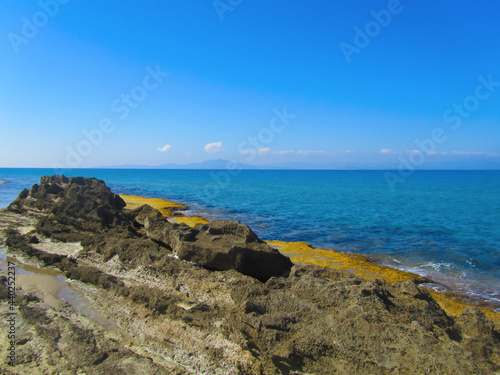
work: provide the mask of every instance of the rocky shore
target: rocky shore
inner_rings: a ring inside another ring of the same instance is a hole
[[[49,288],[23,285],[22,278],[18,278],[16,297],[10,310],[6,268],[1,271],[0,367],[4,373],[21,374],[410,374],[500,374],[500,321],[486,317],[478,307],[468,307],[457,316],[447,314],[427,290],[417,286],[424,281],[416,277],[392,278],[390,271],[382,278],[369,278],[342,264],[344,258],[324,253],[317,260],[331,264],[309,265],[294,263],[275,248],[283,244],[264,242],[246,225],[233,221],[194,222],[166,219],[164,212],[147,205],[137,205],[133,210],[101,180],[77,177],[46,176],[29,190],[24,190],[8,208],[0,211],[0,242],[7,250],[7,261],[35,266],[45,271],[65,276],[73,290],[84,296],[95,313],[113,323],[107,325],[67,303],[55,302]],[[15,366],[9,366],[8,318],[14,314],[16,318]],[[308,249],[296,248],[303,255]]]

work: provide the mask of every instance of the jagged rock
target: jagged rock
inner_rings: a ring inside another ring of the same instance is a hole
[[[103,181],[93,178],[72,177],[68,178],[64,176],[55,175],[41,177],[39,185],[35,184],[30,190],[23,190],[15,200],[9,205],[8,209],[15,212],[25,212],[29,210],[38,210],[48,215],[39,223],[39,231],[44,234],[63,241],[80,241],[82,236],[71,236],[77,231],[82,230],[96,232],[108,227],[127,223],[122,211],[126,204],[120,196],[110,191]]]
[[[144,223],[149,237],[170,247],[180,259],[193,262],[209,269],[222,270],[234,269],[246,275],[265,281],[274,276],[286,276],[293,264],[289,259],[259,239],[249,227],[236,221],[222,220],[215,220],[208,224],[197,224],[194,229],[184,224],[169,223],[155,216],[145,218]]]
[[[127,216],[132,220],[138,223],[139,225],[144,226],[144,222],[146,218],[150,217],[150,220],[163,220],[164,218],[160,211],[148,205],[144,205],[129,212]]]
[[[122,211],[126,204],[119,195],[112,193],[102,180],[91,178],[56,176],[42,176],[39,186],[35,184],[30,190],[24,190],[8,208],[13,211],[19,212],[36,209],[48,214],[37,223],[37,232],[45,236],[66,242],[81,242],[86,247],[103,256],[106,261],[118,254],[121,260],[134,262],[138,259],[143,259],[145,253],[155,259],[161,258],[163,252],[152,242],[142,239],[132,231],[121,233],[112,228],[131,228],[144,226],[148,237],[183,260],[189,261],[209,269],[218,270],[235,270],[263,281],[275,276],[282,276],[288,273],[293,264],[289,259],[260,240],[248,226],[234,221],[218,220],[192,228],[185,224],[169,223],[158,210],[146,205],[127,213]],[[89,237],[89,232],[95,235]]]

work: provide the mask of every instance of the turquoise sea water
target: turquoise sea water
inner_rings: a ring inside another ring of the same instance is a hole
[[[387,264],[428,276],[453,289],[500,304],[500,171],[416,171],[392,191],[385,180],[383,171],[301,171],[254,170],[232,171],[186,170],[124,170],[82,169],[73,171],[72,175],[102,178],[116,192],[175,200],[187,203],[194,212],[212,218],[232,218],[249,225],[263,239],[311,242],[314,246],[372,255]],[[28,188],[43,175],[55,173],[50,169],[0,169],[0,179],[8,182],[0,185],[0,207],[5,207],[15,198],[22,188]]]

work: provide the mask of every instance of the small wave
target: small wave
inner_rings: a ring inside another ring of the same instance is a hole
[[[466,262],[471,268],[475,268],[476,266],[473,262],[473,261],[471,258],[470,260],[466,260]]]
[[[425,263],[418,266],[407,266],[400,264],[392,257],[384,259],[379,259],[378,263],[404,271],[419,275],[433,280],[433,282],[420,284],[437,292],[454,291],[462,294],[475,300],[481,300],[492,303],[498,306],[500,305],[499,292],[485,284],[474,282],[470,275],[463,271],[457,273],[450,270],[458,271],[456,265],[450,263],[430,262]],[[500,308],[496,308],[495,311],[500,312]]]
[[[441,268],[448,270],[452,269],[455,266],[451,263],[442,263],[434,262],[430,262],[420,266],[420,267],[425,268],[431,268],[438,272],[439,272],[443,269]]]
[[[441,284],[433,283],[424,283],[419,286],[421,286],[426,287],[435,291],[436,292],[445,292],[451,290],[446,286]]]
[[[403,263],[395,258],[391,257],[389,258],[394,262],[398,264],[402,264]]]

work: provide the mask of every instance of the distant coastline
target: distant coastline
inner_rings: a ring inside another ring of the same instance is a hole
[[[216,159],[199,162],[183,164],[169,163],[158,165],[141,165],[129,164],[110,166],[98,166],[92,168],[99,169],[157,169],[176,170],[215,169],[213,170],[226,169],[257,170],[351,170],[355,171],[360,170],[399,170],[400,168],[397,161],[393,162],[382,162],[372,163],[368,162],[360,163],[332,163],[294,162],[267,164],[250,164],[222,159]],[[415,170],[500,170],[500,162],[493,161],[486,163],[483,161],[470,161],[466,163],[462,162],[430,162],[425,164],[426,168],[420,167],[415,167]]]

